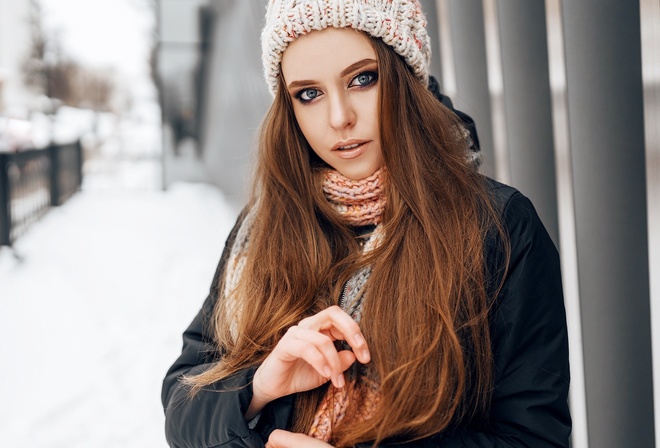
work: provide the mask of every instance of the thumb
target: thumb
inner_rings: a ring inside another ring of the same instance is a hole
[[[338,354],[342,371],[346,371],[356,360],[356,357],[352,351],[348,350],[343,350],[338,352]]]

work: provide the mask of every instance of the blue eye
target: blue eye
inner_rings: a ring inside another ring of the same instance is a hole
[[[378,75],[376,72],[368,71],[359,74],[353,78],[349,86],[365,87],[374,83],[378,79]]]
[[[320,95],[320,91],[316,89],[310,88],[306,89],[304,89],[300,91],[296,94],[296,98],[300,100],[300,101],[304,103],[312,101]]]

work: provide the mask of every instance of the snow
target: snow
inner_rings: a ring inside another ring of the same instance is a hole
[[[7,248],[0,248],[0,423],[0,446],[14,448],[39,446],[48,448],[165,447],[163,411],[159,400],[162,377],[181,349],[181,334],[200,307],[206,295],[226,237],[238,213],[215,187],[202,184],[176,184],[166,192],[157,191],[158,165],[152,160],[115,165],[112,172],[90,164],[84,188],[63,205],[50,210],[42,220],[32,226],[14,245],[20,260]]]

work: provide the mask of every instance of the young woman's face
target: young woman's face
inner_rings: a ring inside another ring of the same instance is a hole
[[[328,28],[322,31],[314,31],[293,41],[284,52],[281,65],[284,80],[291,97],[297,122],[309,144],[319,157],[346,177],[357,180],[370,176],[383,165],[383,161],[379,137],[378,98],[378,71],[376,54],[367,36],[352,29]]]

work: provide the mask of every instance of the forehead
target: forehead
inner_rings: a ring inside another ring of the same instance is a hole
[[[281,65],[285,80],[289,82],[299,79],[317,79],[338,74],[346,67],[363,59],[377,59],[369,38],[361,32],[348,28],[327,28],[320,31],[314,31],[297,39],[291,43],[283,53]]]

